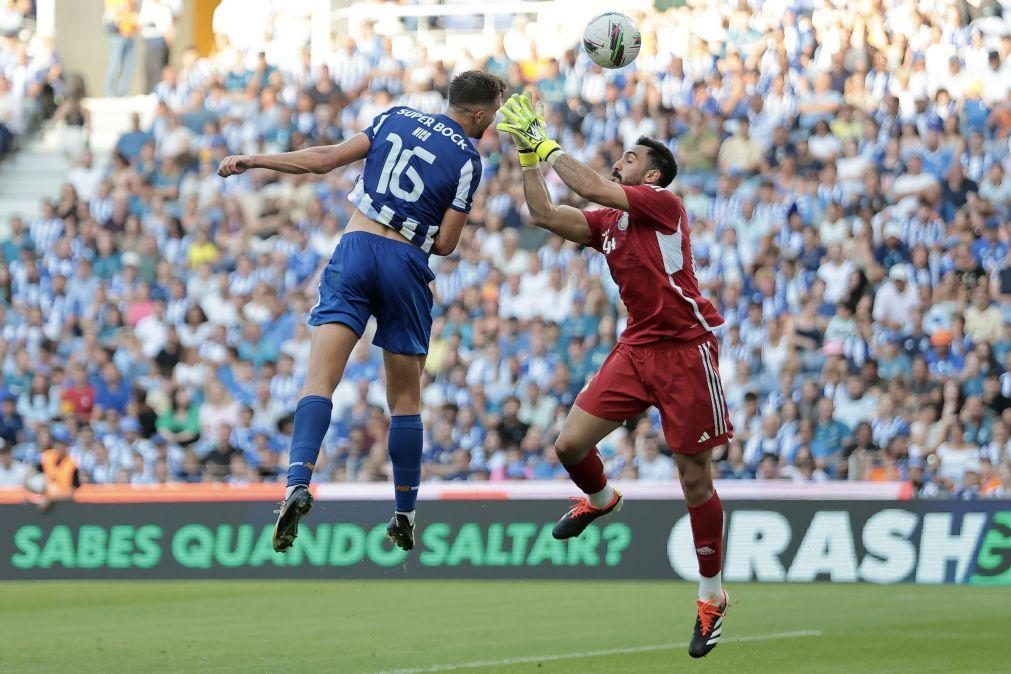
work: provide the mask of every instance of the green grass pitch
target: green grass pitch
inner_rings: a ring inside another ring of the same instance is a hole
[[[694,620],[694,585],[674,582],[353,581],[76,582],[0,583],[0,672],[401,672],[714,672],[837,673],[872,672],[1009,672],[1008,630],[1011,625],[1011,589],[949,586],[789,585],[729,585],[734,603],[725,623],[722,644],[703,661],[691,661],[685,648]]]

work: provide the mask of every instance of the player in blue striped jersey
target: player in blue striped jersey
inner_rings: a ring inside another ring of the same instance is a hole
[[[373,342],[383,349],[391,422],[388,443],[393,466],[396,507],[386,533],[405,551],[414,546],[414,512],[421,472],[422,436],[420,379],[429,343],[433,297],[428,284],[435,278],[426,261],[429,254],[448,255],[456,248],[480,180],[481,162],[472,138],[480,138],[494,119],[507,85],[501,79],[476,70],[459,74],[450,84],[448,113],[431,115],[398,105],[377,116],[369,127],[339,145],[317,147],[274,155],[233,155],[222,160],[218,173],[224,178],[256,167],[287,173],[326,173],[364,158],[364,172],[348,198],[357,208],[321,277],[318,300],[308,319],[313,328],[307,373],[295,414],[286,493],[274,528],[274,550],[286,551],[295,539],[299,521],[313,507],[308,485],[332,412],[331,398],[353,349],[372,315],[379,325]]]

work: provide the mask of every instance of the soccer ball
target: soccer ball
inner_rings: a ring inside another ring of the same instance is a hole
[[[626,66],[633,62],[639,53],[641,42],[641,33],[630,17],[618,12],[607,12],[594,18],[588,23],[583,36],[583,46],[591,60],[603,68],[614,69]]]

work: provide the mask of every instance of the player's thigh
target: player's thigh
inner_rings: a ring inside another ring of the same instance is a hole
[[[316,326],[338,323],[345,325],[359,337],[363,334],[372,310],[375,267],[375,256],[366,233],[352,232],[342,238],[320,277],[317,302],[310,311],[309,325]]]
[[[624,421],[643,412],[651,405],[648,393],[634,363],[635,352],[633,348],[619,345],[612,352],[578,395],[556,443],[559,456],[568,460],[578,460],[598,442]]]
[[[382,268],[377,276],[374,298],[374,308],[377,321],[377,331],[373,343],[390,353],[413,356],[424,356],[428,352],[432,321],[433,294],[429,285],[434,279],[434,275],[428,266],[427,258],[421,250],[409,244],[383,239]]]
[[[426,356],[422,355],[400,354],[384,350],[384,363],[386,374],[386,387],[387,401],[392,415],[406,415],[419,414],[421,407],[421,377]]]
[[[718,355],[715,338],[696,345],[681,347],[669,347],[656,349],[647,369],[650,389],[655,397],[654,402],[660,412],[665,441],[676,454],[687,455],[698,454],[727,443],[733,433],[718,368]]]
[[[329,323],[312,327],[310,337],[310,350],[306,376],[301,393],[303,397],[307,395],[318,395],[327,398],[331,397],[342,376],[351,352],[359,339],[359,335],[346,325],[339,323]]]

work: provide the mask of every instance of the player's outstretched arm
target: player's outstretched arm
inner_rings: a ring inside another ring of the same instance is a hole
[[[556,157],[550,164],[564,183],[574,192],[588,201],[604,206],[619,209],[627,212],[630,207],[626,193],[619,183],[612,182],[602,177],[590,168],[559,149]]]
[[[592,246],[592,233],[586,218],[581,210],[569,206],[553,204],[540,171],[535,169],[527,169],[522,172],[524,192],[533,224],[560,236],[565,239],[586,246]]]
[[[284,153],[269,155],[233,155],[225,157],[219,165],[218,176],[225,177],[238,174],[254,168],[266,169],[291,174],[303,174],[307,173],[324,174],[342,166],[364,159],[370,147],[370,139],[363,133],[357,133],[349,139],[337,145],[320,146]]]

